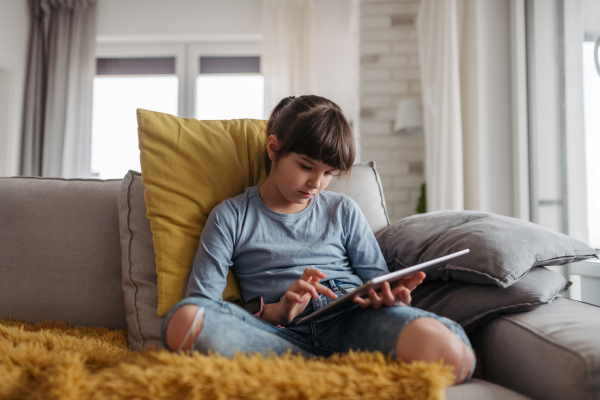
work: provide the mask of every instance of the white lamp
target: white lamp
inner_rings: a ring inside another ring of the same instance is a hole
[[[398,104],[394,128],[394,133],[405,134],[413,134],[422,132],[422,123],[421,108],[419,102],[414,98],[404,98]]]

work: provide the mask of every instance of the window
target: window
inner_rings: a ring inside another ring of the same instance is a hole
[[[143,108],[177,115],[178,108],[178,79],[175,73],[175,58],[98,58],[97,63],[97,74],[94,80],[93,97],[91,170],[93,175],[102,179],[121,178],[131,169],[139,171],[140,167],[137,130],[136,108]]]
[[[533,222],[563,233],[568,233],[569,219],[566,169],[567,165],[565,150],[566,144],[566,136],[564,104],[565,100],[564,79],[565,69],[562,15],[562,1],[531,0],[527,3],[527,47],[529,115],[530,183],[530,215]]]
[[[575,2],[564,0],[525,0],[527,107],[530,217],[532,221],[546,227],[563,233],[594,246],[598,246],[598,240],[594,238],[600,228],[598,201],[598,190],[599,164],[593,159],[599,144],[596,111],[600,106],[593,98],[598,95],[599,89],[586,74],[593,65],[593,58],[586,55],[586,44],[582,44],[585,29],[581,19],[586,13],[585,2]],[[589,299],[591,287],[582,284],[580,273],[566,265],[550,267],[574,283],[567,296],[576,299]]]
[[[260,43],[257,39],[240,42],[219,41],[196,44],[159,44],[139,43],[134,44],[114,43],[102,43],[97,46],[97,74],[94,80],[92,123],[92,151],[91,170],[93,175],[102,179],[121,178],[131,169],[140,171],[136,109],[143,108],[175,115],[203,119],[264,118],[264,79],[260,72]]]
[[[260,57],[200,57],[199,74],[196,79],[196,102],[195,117],[199,119],[224,119],[247,118],[260,119],[264,118],[263,112],[264,104],[264,80],[260,72]]]

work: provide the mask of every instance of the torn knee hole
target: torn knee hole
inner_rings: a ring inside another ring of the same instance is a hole
[[[456,374],[456,379],[455,383],[458,384],[464,382],[467,378],[473,363],[475,357],[473,352],[465,343],[461,341],[463,350],[462,358],[460,368]]]
[[[191,349],[202,329],[204,316],[204,308],[191,305],[184,306],[174,314],[167,328],[166,337],[167,345],[170,351],[178,352]]]

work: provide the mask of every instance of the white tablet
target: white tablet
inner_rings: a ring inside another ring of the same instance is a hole
[[[350,293],[333,301],[326,306],[297,321],[293,324],[302,324],[310,321],[316,318],[324,316],[349,306],[355,304],[352,300],[355,296],[365,296],[372,287],[376,292],[380,289],[383,282],[387,282],[392,283],[413,275],[417,272],[422,271],[426,273],[435,270],[439,264],[450,259],[463,255],[469,252],[469,248],[445,256],[410,267],[374,278],[356,289]]]

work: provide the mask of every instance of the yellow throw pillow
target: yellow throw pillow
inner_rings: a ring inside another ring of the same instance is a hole
[[[200,120],[189,118],[181,118],[168,114],[138,109],[137,114],[142,180],[145,187],[145,202],[153,236],[158,284],[158,315],[163,316],[176,303],[182,299],[185,281],[199,244],[199,238],[211,210],[223,200],[243,193],[248,187],[262,183],[266,177],[264,158],[266,147],[266,121],[248,119],[226,120]],[[230,270],[223,298],[228,301],[242,299],[238,283]]]

